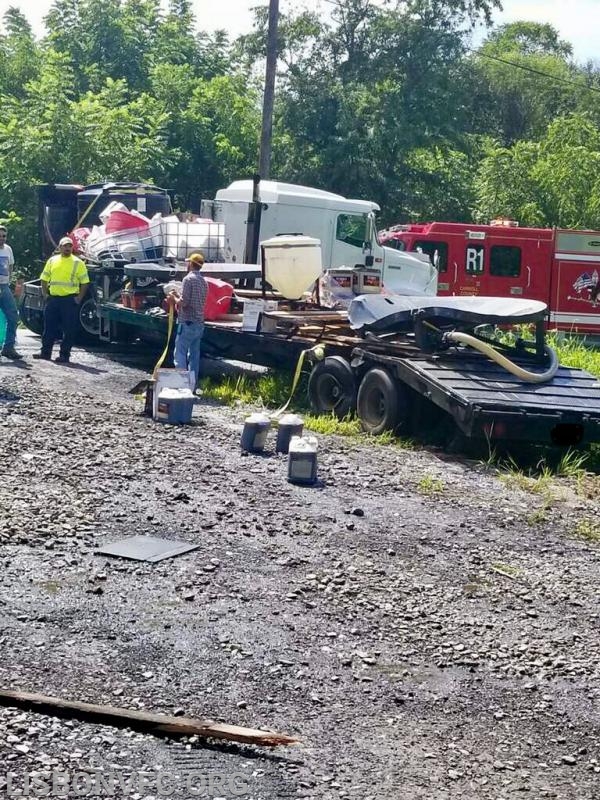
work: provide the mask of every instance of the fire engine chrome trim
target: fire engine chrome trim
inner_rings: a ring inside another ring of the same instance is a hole
[[[600,305],[599,307],[598,313],[592,314],[583,313],[573,314],[558,312],[550,312],[550,322],[579,323],[591,321],[596,325],[600,320]]]
[[[562,261],[576,261],[581,262],[600,263],[600,252],[598,255],[572,254],[574,253],[563,254],[565,253],[556,252],[554,255],[555,260]]]

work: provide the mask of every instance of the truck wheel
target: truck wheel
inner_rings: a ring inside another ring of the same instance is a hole
[[[100,331],[100,320],[98,316],[96,299],[92,296],[88,296],[84,300],[79,309],[79,321],[80,325],[78,339],[83,344],[89,344],[98,343]],[[115,302],[121,297],[121,290],[112,293],[109,297],[109,302]]]
[[[310,374],[308,384],[308,395],[312,409],[318,414],[334,413],[340,420],[356,409],[356,383],[354,374],[348,362],[340,356],[330,356],[317,363]]]
[[[36,309],[26,306],[25,302],[26,298],[24,293],[20,298],[18,307],[20,319],[27,328],[29,330],[38,335],[42,336],[44,325],[44,314],[43,309]]]
[[[376,367],[368,370],[362,380],[358,391],[357,410],[364,431],[373,435],[378,435],[386,431],[394,431],[402,427],[408,427],[409,411],[409,398],[407,390],[393,379],[387,370]]]
[[[79,319],[81,330],[81,335],[84,340],[97,340],[100,332],[100,322],[97,313],[97,306],[95,298],[89,297],[81,304],[79,311]]]

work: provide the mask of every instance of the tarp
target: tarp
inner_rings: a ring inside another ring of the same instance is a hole
[[[543,320],[547,312],[547,305],[538,301],[522,299],[472,296],[466,297],[431,297],[369,294],[359,296],[351,302],[348,312],[350,326],[356,330],[367,329],[374,332],[381,332],[412,327],[415,316],[431,321],[461,323],[474,326],[485,324],[497,325],[530,323]]]

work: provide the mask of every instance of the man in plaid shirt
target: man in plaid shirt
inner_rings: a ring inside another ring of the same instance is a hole
[[[174,357],[175,367],[183,369],[188,369],[194,373],[196,385],[199,378],[201,347],[201,342],[204,330],[204,311],[207,294],[207,284],[200,271],[204,263],[204,256],[199,253],[193,253],[186,261],[188,268],[188,273],[184,278],[182,284],[182,293],[178,303],[178,321]]]

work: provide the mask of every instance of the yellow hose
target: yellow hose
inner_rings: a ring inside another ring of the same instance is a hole
[[[168,352],[174,323],[174,304],[172,301],[169,306],[168,325],[168,330],[166,342],[164,350],[154,368],[152,377],[156,382],[158,372],[165,360]]]
[[[304,360],[307,354],[312,353],[316,360],[323,360],[325,353],[324,347],[321,345],[317,345],[301,352],[297,363],[292,383],[290,394],[286,403],[280,408],[270,415],[273,420],[277,419],[280,416],[286,411],[292,399],[298,384],[300,378]]]
[[[558,358],[554,350],[546,345],[544,349],[551,362],[549,367],[545,372],[541,373],[531,372],[522,368],[504,356],[488,344],[468,334],[459,332],[448,332],[445,337],[448,341],[467,345],[486,355],[509,372],[515,376],[526,382],[533,383],[543,383],[551,380],[555,375],[559,366]]]

